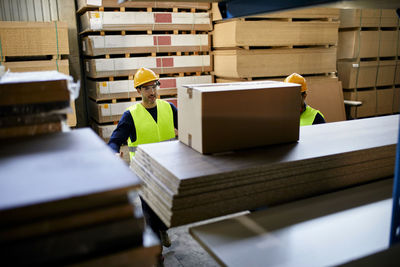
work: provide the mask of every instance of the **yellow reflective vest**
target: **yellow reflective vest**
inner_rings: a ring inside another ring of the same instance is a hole
[[[300,126],[312,125],[314,121],[316,116],[318,113],[323,117],[324,117],[322,113],[318,110],[314,109],[307,105],[305,111],[302,112],[300,116]]]
[[[137,146],[140,144],[154,143],[169,140],[175,138],[174,124],[173,117],[173,112],[171,106],[168,102],[158,99],[156,100],[157,108],[157,121],[156,123],[152,116],[146,109],[142,104],[136,104],[128,108],[134,121],[136,132],[136,139],[133,143],[129,137],[128,139],[128,144],[130,155],[130,160],[134,157]]]

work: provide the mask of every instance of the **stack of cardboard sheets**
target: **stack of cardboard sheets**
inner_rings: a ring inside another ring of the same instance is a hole
[[[2,262],[8,265],[57,265],[74,264],[78,262],[95,263],[102,265],[112,258],[115,265],[121,260],[132,259],[129,255],[147,255],[147,263],[137,266],[150,266],[155,263],[157,254],[161,252],[159,244],[143,244],[143,218],[138,200],[135,195],[141,181],[126,167],[124,163],[116,158],[102,141],[89,128],[66,133],[59,133],[43,137],[39,136],[6,144],[1,143],[0,162],[0,244]],[[134,260],[130,265],[135,265]]]
[[[295,143],[279,145],[212,155],[203,155],[177,141],[143,145],[139,146],[131,166],[144,182],[142,195],[147,202],[168,226],[175,226],[244,210],[281,203],[319,194],[388,176],[393,175],[399,115],[385,117],[301,127],[299,141]]]

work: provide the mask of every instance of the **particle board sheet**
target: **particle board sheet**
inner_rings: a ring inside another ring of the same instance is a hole
[[[189,229],[192,236],[223,266],[241,266],[245,265],[258,266],[336,266],[387,249],[389,244],[390,223],[392,202],[391,198],[393,179],[384,180],[328,194],[302,200],[214,223],[193,227]]]
[[[85,55],[94,56],[108,54],[143,53],[182,52],[189,52],[210,51],[210,42],[208,34],[193,34],[177,35],[165,34],[163,35],[118,35],[96,36],[88,36],[83,38],[82,45],[82,49]]]
[[[85,59],[85,68],[87,76],[93,78],[124,76],[134,75],[139,68],[144,67],[149,68],[159,74],[181,73],[186,72],[206,72],[212,70],[212,64],[210,55],[193,55],[189,56],[170,56],[148,57],[113,58],[107,59]]]
[[[287,49],[275,48],[277,49],[237,50],[214,51],[214,69],[215,75],[220,77],[235,78],[257,77],[280,76],[290,75],[293,72],[305,74],[336,72],[336,48],[333,47],[329,48],[307,48],[303,49],[299,48]]]
[[[340,9],[340,27],[343,28],[366,27],[398,27],[398,18],[395,9]]]
[[[67,213],[80,211],[118,203],[126,203],[128,190],[138,188],[140,184],[138,177],[127,168],[123,162],[117,159],[111,151],[97,135],[91,129],[81,129],[66,133],[61,133],[10,142],[2,142],[0,154],[0,189],[0,214],[2,218],[1,225],[11,224],[22,219],[27,221],[46,216],[54,216]]]
[[[205,12],[198,13],[180,12],[133,12],[129,11],[125,12],[107,12],[89,11],[81,16],[82,31],[119,31],[123,30],[132,31],[142,31],[147,30],[158,31],[185,30],[208,31],[213,30],[209,13]]]
[[[41,71],[45,71],[56,70],[60,72],[68,75],[69,73],[69,66],[68,59],[63,59],[59,60],[42,60],[24,61],[2,62],[2,66],[3,64],[7,70],[9,70],[13,72],[20,72]]]
[[[201,10],[206,10],[210,9],[210,3],[202,2],[190,2],[180,1],[176,2],[160,1],[125,1],[124,3],[120,3],[116,0],[78,0],[77,5],[78,3],[78,13],[83,13],[81,12],[89,8],[107,7],[120,8],[118,7],[135,8],[172,8],[191,9],[193,8]]]
[[[61,22],[57,21],[51,22],[34,22],[0,21],[0,38],[2,57],[6,56],[10,57],[17,56],[30,56],[53,55],[60,55],[69,54],[68,35],[68,27],[66,22]]]
[[[108,81],[102,82],[90,80],[87,80],[87,87],[88,95],[92,98],[96,100],[103,100],[119,98],[123,98],[140,97],[140,94],[135,90],[133,80],[128,80]],[[160,78],[160,88],[157,92],[161,95],[172,95],[177,93],[177,89],[182,87],[183,85],[192,84],[197,84],[212,83],[212,75],[202,75],[200,76],[169,77]]]
[[[139,146],[131,166],[145,183],[141,194],[169,227],[248,209],[252,209],[265,205],[272,205],[322,193],[392,175],[394,170],[395,148],[399,117],[397,115],[363,120],[338,122],[306,127],[301,127],[299,143],[290,144],[211,155],[201,155],[183,144],[176,141]],[[170,153],[174,154],[174,160],[171,161]]]
[[[122,115],[127,109],[129,107],[140,102],[125,102],[113,103],[99,104],[91,100],[88,101],[88,102],[89,113],[92,118],[99,123],[114,122],[119,121]]]
[[[339,31],[338,46],[337,59],[363,58],[374,57],[378,57],[379,47],[379,31],[375,30],[369,30],[363,31],[359,29],[352,29],[346,30]]]
[[[339,22],[309,21],[293,22],[271,21],[242,21],[232,21],[216,24],[214,28],[213,37],[213,47],[218,48],[244,46],[273,46],[308,45],[336,45],[338,40],[338,30]]]

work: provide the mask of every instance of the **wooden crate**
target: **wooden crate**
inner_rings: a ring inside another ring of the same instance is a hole
[[[2,52],[2,57],[23,56],[55,55],[62,55],[69,54],[68,35],[68,27],[66,22],[54,21],[56,22],[18,22],[0,21],[0,40]]]
[[[142,31],[146,30],[155,31],[165,30],[169,31],[176,30],[183,30],[208,31],[212,29],[211,20],[209,14],[205,12],[201,13],[174,12],[107,12],[89,11],[81,16],[82,32],[91,31],[119,31],[123,30],[136,31]]]
[[[336,45],[338,38],[338,22],[310,21],[301,21],[291,22],[264,20],[253,21],[235,20],[216,24],[214,28],[213,37],[213,48],[245,46],[283,46],[306,45],[325,45],[327,44]]]
[[[85,55],[92,56],[111,54],[124,54],[129,53],[133,54],[146,53],[173,52],[192,52],[207,51],[211,50],[209,34],[187,34],[179,35],[165,34],[163,35],[122,35],[88,36],[83,38],[82,45],[82,50]]]
[[[305,74],[336,72],[336,48],[332,47],[330,48],[316,48],[294,49],[271,49],[249,50],[223,50],[214,52],[214,67],[215,75],[221,77],[243,78],[248,77],[256,77],[279,76],[289,75],[294,72]]]

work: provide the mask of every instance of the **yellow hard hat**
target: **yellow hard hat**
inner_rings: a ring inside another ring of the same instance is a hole
[[[157,75],[150,69],[142,67],[135,73],[134,80],[134,87],[136,88],[142,85],[152,81],[158,81],[159,79]]]
[[[289,83],[296,83],[301,85],[301,92],[303,92],[307,91],[307,84],[305,78],[300,75],[296,73],[292,73],[292,74],[285,78],[284,82]]]

